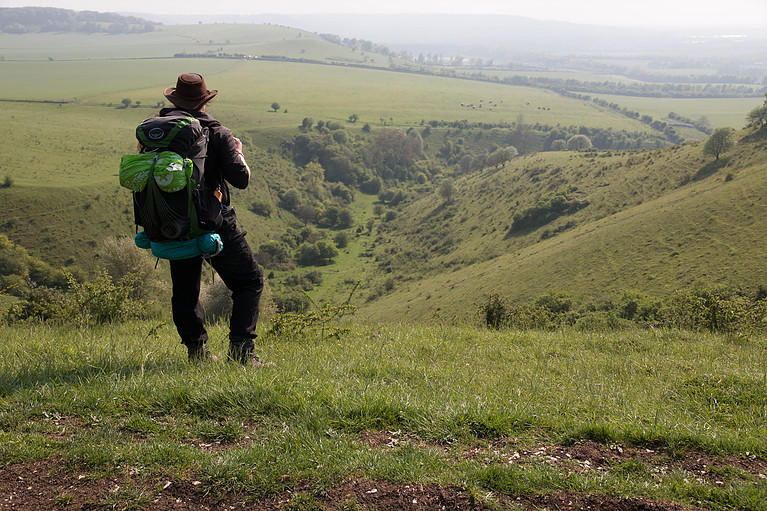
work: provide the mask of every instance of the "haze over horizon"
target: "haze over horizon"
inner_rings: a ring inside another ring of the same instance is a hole
[[[519,16],[542,20],[606,26],[648,28],[697,28],[706,29],[767,28],[767,0],[731,0],[726,3],[709,0],[645,0],[641,2],[627,3],[610,0],[587,0],[579,3],[566,0],[540,0],[536,2],[513,2],[490,0],[477,0],[470,2],[427,0],[415,3],[402,0],[390,0],[385,3],[369,3],[356,0],[325,0],[319,10],[314,0],[287,0],[276,4],[243,0],[227,0],[215,3],[168,0],[161,2],[150,0],[135,0],[129,4],[115,0],[46,0],[32,4],[27,0],[0,0],[0,7],[24,7],[28,6],[55,7],[76,10],[91,10],[101,12],[126,12],[151,15],[246,16],[270,14],[277,15],[339,14],[491,14]]]

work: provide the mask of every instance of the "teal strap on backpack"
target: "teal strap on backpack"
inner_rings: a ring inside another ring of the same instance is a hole
[[[144,230],[135,235],[134,242],[137,247],[144,249],[151,249],[153,255],[158,258],[172,260],[176,260],[187,259],[199,256],[206,258],[214,257],[220,253],[223,248],[223,244],[220,235],[214,233],[202,235],[187,241],[179,241],[151,242]]]

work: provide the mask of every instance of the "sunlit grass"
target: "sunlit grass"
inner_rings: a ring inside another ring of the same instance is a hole
[[[60,455],[72,465],[103,475],[124,467],[139,467],[148,474],[194,472],[214,492],[239,491],[261,498],[307,480],[328,489],[350,473],[395,481],[432,481],[454,485],[467,480],[494,491],[530,493],[551,487],[685,498],[688,492],[712,491],[699,484],[675,490],[671,478],[651,492],[640,482],[649,478],[642,470],[617,467],[611,479],[564,474],[551,467],[509,467],[448,462],[464,446],[501,438],[516,438],[520,443],[594,441],[674,450],[689,448],[724,454],[766,456],[765,338],[733,340],[724,336],[667,331],[631,331],[619,333],[501,332],[449,326],[352,326],[352,333],[337,339],[322,339],[311,333],[302,338],[262,337],[257,350],[276,366],[253,371],[223,362],[189,366],[171,328],[145,322],[74,330],[69,327],[32,326],[1,327],[4,342],[0,346],[0,460],[11,463]],[[362,437],[381,431],[403,440],[386,449],[370,449]],[[224,327],[219,325],[211,330],[211,351],[225,356]],[[742,482],[744,495],[757,488]]]

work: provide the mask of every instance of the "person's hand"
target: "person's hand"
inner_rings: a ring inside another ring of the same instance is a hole
[[[243,146],[241,140],[236,137],[234,137],[235,144],[237,152],[240,152],[241,154]]]

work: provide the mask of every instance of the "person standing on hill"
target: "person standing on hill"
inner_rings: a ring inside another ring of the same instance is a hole
[[[233,303],[230,323],[228,359],[246,365],[263,365],[254,351],[260,299],[264,285],[262,273],[245,238],[245,232],[240,229],[234,209],[230,204],[229,184],[242,190],[248,186],[251,172],[243,156],[241,141],[232,135],[231,131],[206,112],[207,104],[218,94],[217,90],[209,91],[203,77],[195,73],[185,73],[178,76],[176,86],[164,89],[164,95],[174,106],[160,110],[159,116],[165,116],[182,111],[199,120],[202,126],[208,129],[209,137],[204,167],[205,186],[212,190],[221,203],[223,222],[217,233],[222,237],[223,251],[208,260],[232,294]],[[187,347],[189,361],[196,362],[216,359],[207,348],[208,335],[204,323],[203,311],[199,299],[203,258],[199,256],[193,258],[170,261],[172,285],[172,317],[182,343]]]

